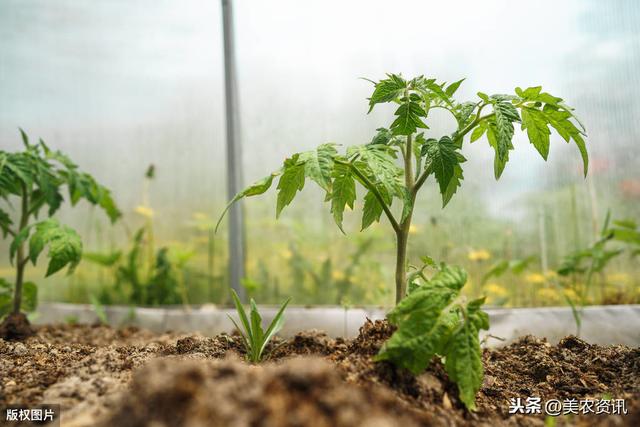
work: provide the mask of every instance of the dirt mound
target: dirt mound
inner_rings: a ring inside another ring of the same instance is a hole
[[[601,346],[589,344],[573,336],[566,337],[555,346],[542,339],[526,336],[507,346],[496,350],[484,350],[485,382],[479,394],[480,407],[495,408],[501,414],[506,416],[508,407],[503,403],[514,397],[523,397],[536,396],[543,399],[596,398],[607,396],[638,398],[640,393],[640,349],[633,349],[623,346]]]
[[[330,426],[392,426],[447,425],[430,415],[421,414],[402,405],[389,391],[374,387],[359,387],[344,383],[343,379],[329,363],[317,358],[294,358],[277,365],[251,366],[236,360],[226,360],[205,363],[181,362],[162,360],[151,363],[133,378],[130,393],[121,402],[121,406],[102,426],[140,427],[145,426],[296,426],[311,425],[319,427]]]

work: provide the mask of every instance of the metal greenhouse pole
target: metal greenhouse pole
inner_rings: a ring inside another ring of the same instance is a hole
[[[224,58],[225,86],[226,132],[227,168],[227,194],[230,201],[242,188],[242,170],[241,147],[238,135],[238,103],[237,96],[234,36],[232,0],[222,0],[223,30]],[[229,274],[230,284],[244,302],[245,296],[241,281],[245,274],[245,237],[242,201],[233,205],[229,212],[228,244],[229,262]]]

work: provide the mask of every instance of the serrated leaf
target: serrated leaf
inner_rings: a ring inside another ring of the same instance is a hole
[[[446,87],[445,92],[448,97],[449,97],[453,96],[458,89],[461,84],[465,79],[465,78],[462,79],[452,83]]]
[[[421,155],[426,156],[426,170],[428,174],[433,173],[439,185],[441,194],[445,195],[452,179],[454,177],[455,167],[459,164],[461,155],[459,153],[456,146],[449,136],[444,136],[439,140],[433,139],[428,139],[423,146]]]
[[[406,87],[406,81],[399,76],[398,75],[390,74],[388,79],[381,80],[380,82],[376,83],[374,91],[369,101],[369,112],[371,112],[375,104],[381,103],[390,102],[401,96]]]
[[[456,193],[458,188],[461,187],[461,182],[463,179],[463,171],[461,166],[458,163],[454,168],[454,172],[445,192],[441,194],[443,203],[442,207],[444,208],[452,198],[455,193]]]
[[[300,161],[304,162],[305,176],[316,182],[321,188],[327,192],[331,191],[331,173],[334,163],[333,159],[337,152],[334,144],[329,143],[318,146],[316,150],[311,151],[300,154]]]
[[[63,226],[54,219],[48,219],[35,224],[33,233],[29,241],[29,259],[35,264],[38,257],[46,245],[49,249],[48,255],[49,259],[49,263],[46,274],[46,278],[69,265],[69,274],[73,271],[80,261],[82,254],[82,243],[80,237],[75,230],[67,226]]]
[[[435,354],[444,354],[448,340],[459,321],[459,316],[448,307],[455,300],[466,280],[466,273],[462,269],[455,267],[445,267],[430,280],[422,285],[416,288],[397,305],[388,315],[389,321],[398,328],[389,340],[384,344],[375,360],[387,360],[418,374],[426,368]]]
[[[588,154],[584,140],[582,136],[583,134],[570,120],[573,116],[569,111],[563,110],[559,110],[547,103],[543,109],[543,111],[550,124],[567,143],[572,139],[573,139],[580,152],[583,162],[583,167],[584,175],[586,176],[588,169]]]
[[[476,104],[471,102],[467,102],[462,104],[461,104],[454,110],[454,114],[458,123],[459,128],[463,128],[465,126],[471,121],[471,117],[476,107]]]
[[[482,354],[478,334],[480,329],[489,329],[488,315],[479,309],[484,302],[484,298],[469,302],[466,309],[466,317],[462,326],[455,331],[450,340],[446,355],[445,369],[450,378],[457,384],[460,399],[470,411],[475,410],[475,396],[482,384],[483,377]]]
[[[363,146],[352,146],[348,151],[348,155],[351,156],[357,153],[359,156],[355,162],[355,166],[365,174],[373,183],[378,188],[383,188],[386,195],[391,195],[400,196],[401,187],[399,179],[402,175],[403,171],[396,164],[396,154],[392,147],[381,145],[367,145]]]
[[[343,219],[343,215],[346,205],[353,209],[356,196],[355,181],[351,170],[348,166],[340,164],[336,164],[333,171],[333,185],[330,199],[331,201],[331,212],[338,227],[344,232],[342,227]]]
[[[547,160],[550,142],[550,131],[547,125],[548,122],[543,112],[534,108],[524,107],[521,109],[522,121],[522,129],[527,131],[527,135],[529,140],[544,159]]]
[[[0,210],[0,230],[2,231],[3,237],[4,239],[8,235],[10,228],[10,227],[13,223],[13,222],[8,214],[8,213],[1,209]]]
[[[373,222],[379,222],[381,216],[383,212],[383,208],[381,204],[375,195],[370,191],[365,195],[364,200],[363,213],[361,231],[367,229]]]
[[[499,179],[504,169],[509,158],[508,151],[513,149],[512,141],[509,141],[505,158],[502,158],[498,153],[498,142],[496,126],[494,120],[488,120],[486,128],[487,129],[486,133],[488,141],[491,147],[494,148],[495,153],[494,158],[494,175],[496,180]]]
[[[493,104],[494,108],[494,117],[496,141],[496,154],[504,163],[508,158],[508,151],[512,145],[512,140],[514,133],[514,128],[513,123],[521,121],[516,109],[511,102],[499,100]]]
[[[303,189],[305,181],[305,164],[299,161],[299,155],[297,153],[289,159],[285,160],[283,167],[283,171],[278,183],[277,189],[278,189],[276,213],[276,217],[278,217],[284,208],[291,203],[297,192]]]
[[[418,128],[428,129],[428,127],[422,120],[427,114],[419,104],[417,101],[405,100],[394,113],[397,117],[391,125],[390,127],[394,135],[409,135],[415,133]]]
[[[387,145],[391,140],[393,136],[392,132],[388,129],[384,128],[379,128],[375,130],[378,131],[369,144],[374,145]]]

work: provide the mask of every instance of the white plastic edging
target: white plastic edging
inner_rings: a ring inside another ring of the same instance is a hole
[[[204,306],[188,309],[172,307],[164,308],[133,308],[122,306],[104,306],[108,322],[113,326],[133,325],[159,333],[170,330],[178,332],[197,332],[211,336],[225,332],[230,333],[234,327],[228,316],[236,316],[235,310],[213,306]],[[575,324],[570,307],[542,307],[538,308],[518,308],[514,309],[490,308],[485,311],[489,312],[491,329],[488,333],[505,339],[504,343],[494,339],[488,339],[488,346],[498,346],[511,342],[521,336],[529,334],[547,338],[551,343],[555,343],[566,335],[575,334]],[[338,307],[289,307],[285,313],[285,324],[280,334],[288,338],[303,330],[316,329],[324,331],[330,336],[354,337],[367,318],[373,320],[385,318],[385,310],[378,308],[357,308],[345,309]],[[584,311],[580,337],[591,343],[605,345],[622,344],[634,347],[640,346],[640,305],[588,306]],[[98,319],[93,307],[89,305],[54,303],[41,303],[34,318],[34,324],[54,324],[73,320],[79,323],[95,323]],[[277,307],[259,307],[264,322],[270,322],[277,312]]]

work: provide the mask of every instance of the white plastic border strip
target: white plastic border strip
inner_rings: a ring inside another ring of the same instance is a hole
[[[119,306],[104,306],[108,321],[112,326],[133,325],[156,332],[172,331],[181,332],[198,332],[210,336],[232,331],[233,326],[227,315],[235,316],[235,310],[210,306],[195,307],[188,310],[174,307],[162,308],[134,308]],[[542,308],[487,309],[490,316],[490,334],[504,338],[504,342],[493,339],[488,340],[488,346],[498,346],[508,343],[523,335],[531,334],[540,337],[546,337],[551,343],[555,343],[566,335],[575,334],[575,323],[569,307],[540,307]],[[300,331],[314,329],[325,331],[329,336],[336,337],[340,336],[355,337],[366,318],[374,320],[384,318],[385,310],[377,308],[369,309],[330,307],[289,307],[285,314],[285,324],[280,334],[289,337]],[[595,306],[585,308],[580,337],[591,343],[606,345],[622,344],[634,347],[640,346],[640,305],[619,305],[615,306]],[[62,323],[72,318],[79,323],[94,323],[98,319],[92,306],[60,303],[42,303],[34,317],[34,324],[49,324]],[[270,322],[277,311],[277,307],[261,306],[261,313],[265,322]]]

